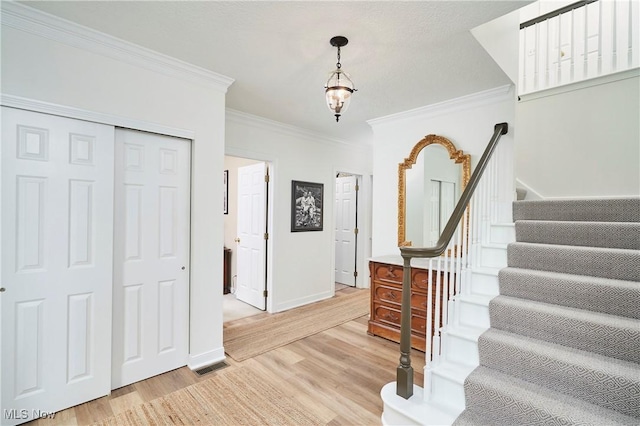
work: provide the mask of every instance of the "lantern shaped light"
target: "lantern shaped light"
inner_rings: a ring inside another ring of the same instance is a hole
[[[357,90],[348,74],[341,70],[340,56],[341,52],[341,47],[345,46],[348,42],[348,38],[341,36],[335,36],[330,41],[331,46],[337,47],[337,59],[336,70],[332,72],[325,86],[325,93],[327,105],[334,114],[338,123],[340,117],[348,108],[352,93]]]

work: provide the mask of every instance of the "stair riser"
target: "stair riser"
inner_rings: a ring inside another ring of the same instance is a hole
[[[456,411],[461,412],[465,407],[465,399],[464,384],[456,382],[447,377],[439,375],[435,370],[432,375],[431,402],[444,407],[449,411]]]
[[[554,358],[552,354],[543,353],[524,346],[521,340],[519,345],[513,342],[505,343],[498,338],[487,338],[481,337],[479,344],[481,354],[481,365],[502,372],[586,401],[627,415],[640,417],[640,376],[636,377],[634,373],[626,369],[626,374],[622,374],[622,367],[607,369],[605,363],[598,362],[601,358],[594,359],[593,364],[583,361],[575,364],[565,358]],[[602,379],[609,376],[608,380]]]
[[[497,244],[507,244],[515,241],[515,228],[512,223],[509,225],[492,225],[490,229],[490,242]]]
[[[445,360],[464,365],[473,366],[479,365],[479,357],[477,341],[473,341],[459,336],[449,334],[445,332],[443,335],[443,349],[442,353]]]
[[[498,248],[483,246],[481,249],[481,266],[491,268],[501,268],[507,266],[507,251],[502,248]]]
[[[508,246],[508,267],[536,270],[542,270],[554,272],[632,281],[640,281],[640,268],[636,265],[640,265],[640,252],[631,250],[574,247],[564,246],[541,245],[525,243],[513,243]]]
[[[579,425],[637,425],[638,418],[631,417],[614,411],[606,409],[526,381],[521,380],[481,365],[469,375],[465,382],[466,406],[474,418],[491,419],[490,425]]]
[[[469,290],[471,294],[486,295],[495,295],[499,294],[499,283],[498,276],[481,273],[472,272]]]
[[[463,300],[458,300],[456,303],[456,308],[459,312],[458,320],[460,325],[465,326],[483,328],[488,328],[490,325],[489,308],[485,305],[480,305]]]
[[[622,360],[640,363],[640,353],[637,349],[640,345],[640,329],[637,325],[637,321],[629,319],[621,319],[615,323],[572,317],[565,316],[557,312],[542,311],[522,304],[513,304],[508,301],[504,303],[504,296],[499,296],[490,303],[490,319],[492,327],[498,329],[578,349],[592,352]]]

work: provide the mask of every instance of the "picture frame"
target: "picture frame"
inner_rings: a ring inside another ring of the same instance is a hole
[[[224,195],[223,208],[224,214],[227,215],[228,213],[228,195],[229,191],[228,186],[228,178],[229,172],[228,170],[224,170],[224,176],[223,197]]]
[[[316,183],[292,180],[291,197],[291,232],[323,231],[323,193],[324,185],[321,183]]]

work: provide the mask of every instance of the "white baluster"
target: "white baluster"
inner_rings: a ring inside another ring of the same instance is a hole
[[[428,401],[430,397],[432,385],[431,378],[431,373],[433,366],[433,304],[433,258],[430,257],[428,267],[427,303],[426,310],[426,331],[425,364],[424,389],[424,400]]]

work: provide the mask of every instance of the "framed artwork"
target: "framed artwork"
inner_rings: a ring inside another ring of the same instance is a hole
[[[299,181],[292,181],[291,218],[291,232],[316,231],[323,231],[323,184]]]
[[[228,176],[229,172],[228,170],[224,170],[224,185],[223,190],[224,200],[223,204],[224,214],[228,214]]]

